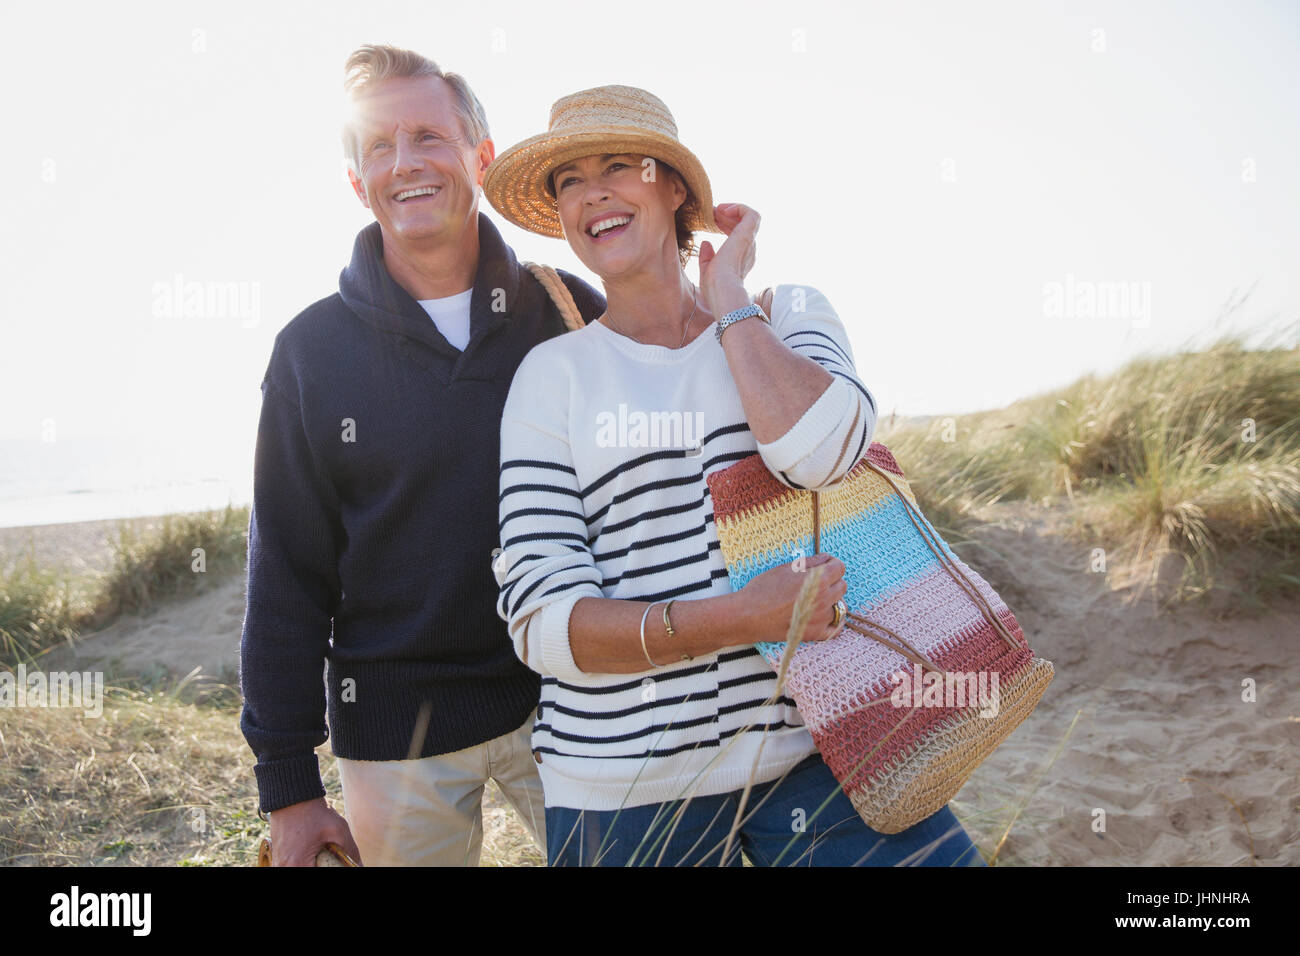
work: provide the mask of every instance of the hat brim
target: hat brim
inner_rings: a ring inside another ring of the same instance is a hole
[[[496,157],[484,174],[483,191],[489,202],[503,217],[525,230],[554,238],[565,238],[555,201],[546,190],[547,179],[554,169],[573,160],[596,154],[633,153],[649,156],[674,168],[682,175],[691,194],[686,221],[692,231],[723,233],[713,218],[713,202],[709,180],[698,158],[682,145],[661,135],[648,133],[641,127],[606,126],[577,133],[542,133],[522,141]]]

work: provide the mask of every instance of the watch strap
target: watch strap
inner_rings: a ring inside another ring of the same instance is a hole
[[[771,321],[768,314],[772,299],[772,291],[769,287],[760,296],[756,296],[753,302],[746,306],[727,313],[718,320],[715,329],[715,334],[719,342],[725,329],[734,324],[745,319],[757,316],[770,325]]]

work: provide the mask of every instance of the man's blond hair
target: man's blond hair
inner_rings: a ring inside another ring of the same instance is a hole
[[[464,77],[454,72],[444,72],[437,63],[416,52],[387,45],[363,45],[350,54],[345,65],[344,90],[350,101],[355,101],[372,85],[390,79],[433,76],[443,79],[452,89],[456,111],[464,136],[474,147],[490,136],[485,110]],[[352,169],[359,174],[359,145],[349,117],[345,122],[342,135],[345,154]]]

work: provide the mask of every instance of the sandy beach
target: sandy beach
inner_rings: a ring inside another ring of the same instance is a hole
[[[1211,612],[1186,609],[1158,615],[1149,600],[1137,601],[1117,571],[1109,575],[1088,572],[1088,549],[1059,537],[1060,514],[1020,503],[999,503],[980,514],[987,523],[960,552],[1007,600],[1037,653],[1054,662],[1057,675],[1037,710],[977,772],[953,804],[986,855],[996,851],[998,865],[1294,865],[1300,862],[1300,693],[1293,678],[1300,670],[1300,606],[1289,602],[1258,616],[1217,619]],[[197,594],[118,621],[84,640],[61,664],[120,673],[156,673],[160,668],[179,678],[198,666],[210,677],[232,682],[237,672],[244,585],[241,575],[207,581]],[[0,553],[31,547],[42,562],[93,570],[105,568],[115,521],[0,530]],[[1255,701],[1243,701],[1243,681],[1253,684]]]
[[[69,573],[101,572],[110,568],[113,551],[112,542],[116,540],[120,527],[125,526],[135,533],[143,533],[161,524],[164,516],[144,517],[0,528],[0,567],[32,554],[40,567],[66,569]]]
[[[1036,711],[977,771],[956,802],[981,816],[970,827],[997,840],[1024,800],[1001,856],[1025,864],[1183,866],[1296,865],[1300,857],[1300,695],[1293,678],[1300,669],[1300,608],[1294,601],[1254,618],[1222,619],[1186,608],[1157,615],[1149,599],[1133,601],[1134,589],[1088,571],[1088,551],[1051,533],[1059,517],[1010,503],[986,511],[990,524],[977,537],[997,552],[968,548],[974,564],[1008,602],[1036,652],[1053,661],[1057,674]],[[1243,680],[1254,681],[1255,701],[1243,702]]]

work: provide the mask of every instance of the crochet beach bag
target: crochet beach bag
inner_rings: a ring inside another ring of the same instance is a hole
[[[825,549],[845,563],[849,615],[840,634],[826,641],[799,644],[789,664],[785,691],[795,702],[823,758],[869,828],[885,834],[897,833],[940,811],[967,781],[976,768],[1033,710],[1054,674],[1052,663],[1033,654],[1014,615],[984,579],[959,559],[921,512],[900,466],[885,445],[875,441],[840,484],[820,491],[794,490],[776,479],[757,453],[708,476],[717,533],[734,591],[763,571]],[[777,669],[787,645],[782,642],[755,645]]]

